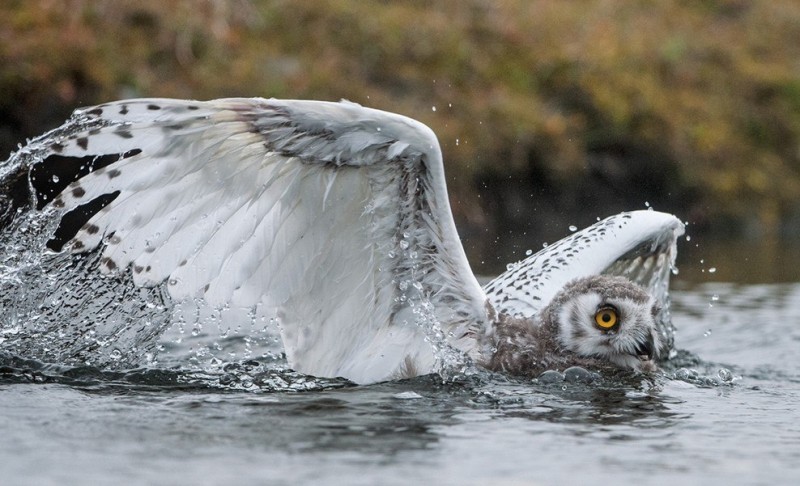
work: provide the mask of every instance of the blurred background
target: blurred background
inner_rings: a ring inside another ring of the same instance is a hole
[[[688,278],[754,282],[798,279],[800,216],[800,4],[795,0],[591,0],[419,1],[117,0],[5,0],[0,3],[0,160],[28,139],[62,123],[74,108],[115,99],[144,96],[207,99],[234,96],[348,100],[420,119],[438,134],[444,152],[451,202],[457,223],[475,271],[491,275],[533,250],[568,234],[570,225],[581,227],[616,212],[649,207],[674,213],[687,222],[690,238],[681,242],[682,274]]]

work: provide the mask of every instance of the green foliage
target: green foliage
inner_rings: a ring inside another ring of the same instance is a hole
[[[697,222],[734,221],[734,228],[755,228],[757,234],[773,234],[800,213],[800,7],[795,0],[626,1],[404,1],[164,1],[21,0],[0,2],[0,148],[6,153],[24,138],[58,124],[75,107],[123,97],[161,96],[203,99],[228,96],[256,96],[350,100],[412,116],[430,125],[439,135],[448,165],[454,210],[467,227],[495,223],[524,224],[538,207],[568,217],[592,210],[591,220],[609,211],[642,207],[645,200]]]

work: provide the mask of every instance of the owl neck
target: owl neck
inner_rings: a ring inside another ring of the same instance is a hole
[[[550,320],[546,319],[547,314],[543,312],[538,318],[519,318],[504,314],[500,314],[496,320],[493,339],[494,343],[492,356],[486,366],[489,370],[522,376],[536,376],[549,369],[556,369],[562,366],[566,356],[557,339],[557,328]]]

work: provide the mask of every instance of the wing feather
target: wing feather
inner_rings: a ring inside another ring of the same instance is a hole
[[[59,194],[54,205],[69,211],[110,193],[117,197],[90,219],[68,245],[75,253],[100,248],[105,273],[132,269],[135,284],[150,286],[164,282],[173,299],[203,299],[210,305],[263,306],[277,315],[289,363],[299,371],[322,376],[343,376],[361,383],[400,377],[410,366],[419,373],[435,372],[440,364],[434,349],[439,335],[452,336],[447,343],[473,356],[482,351],[477,337],[489,327],[486,297],[470,271],[450,213],[439,145],[431,130],[414,120],[348,103],[251,99],[228,99],[205,102],[157,99],[119,101],[77,111],[48,147],[49,152],[64,157],[97,157],[124,153],[120,160],[79,178]]]

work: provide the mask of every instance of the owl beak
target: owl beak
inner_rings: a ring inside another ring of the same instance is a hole
[[[642,361],[649,361],[653,359],[655,354],[654,352],[655,346],[652,337],[646,341],[638,345],[636,349],[636,354],[638,358]]]

